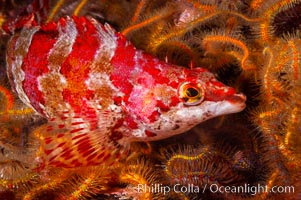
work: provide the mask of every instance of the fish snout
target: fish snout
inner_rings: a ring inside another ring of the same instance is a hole
[[[227,97],[226,100],[227,100],[233,103],[237,103],[239,104],[243,103],[243,104],[245,103],[247,98],[246,97],[245,95],[241,93],[238,93]]]

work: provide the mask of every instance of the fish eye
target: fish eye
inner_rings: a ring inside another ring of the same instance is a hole
[[[200,84],[191,83],[187,82],[185,82],[180,85],[178,93],[179,93],[180,99],[182,99],[185,105],[187,105],[191,106],[200,104],[203,101],[204,97],[204,90],[201,86]]]

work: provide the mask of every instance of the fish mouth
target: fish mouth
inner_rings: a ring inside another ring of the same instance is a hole
[[[236,105],[234,106],[239,106],[242,111],[246,106],[246,101],[247,99],[245,95],[240,93],[237,93],[239,94],[235,94],[227,97],[226,98],[225,100],[232,104]]]
[[[231,102],[234,103],[245,103],[246,101],[246,96],[243,94],[240,93],[236,94],[226,97],[226,100]]]
[[[246,96],[242,94],[235,94],[226,98],[222,101],[218,102],[213,113],[217,116],[225,115],[235,113],[240,112],[245,109],[246,105],[245,103],[246,101]]]

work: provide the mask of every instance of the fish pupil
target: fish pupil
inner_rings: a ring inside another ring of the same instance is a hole
[[[187,98],[188,97],[192,98],[198,96],[199,93],[198,90],[197,90],[194,88],[188,88],[186,91]]]

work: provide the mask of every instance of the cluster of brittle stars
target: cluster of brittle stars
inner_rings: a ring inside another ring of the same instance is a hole
[[[79,0],[68,10],[68,1],[60,0],[51,3],[51,9],[45,21],[49,22],[56,19],[60,14],[61,10],[72,15],[95,15],[88,10],[95,4],[99,6],[104,10],[103,17],[120,27],[121,33],[129,39],[138,47],[162,59],[166,59],[170,62],[188,67],[205,67],[221,76],[221,79],[231,79],[233,85],[247,94],[250,104],[246,112],[247,118],[258,130],[258,134],[252,138],[259,147],[252,149],[256,153],[276,154],[268,163],[271,171],[267,172],[264,182],[270,187],[281,183],[281,179],[290,176],[293,183],[297,183],[301,164],[300,146],[301,138],[301,113],[300,109],[301,95],[301,59],[301,40],[298,31],[301,27],[296,27],[292,32],[277,34],[277,17],[282,16],[289,18],[285,13],[293,11],[300,16],[301,2],[297,0],[290,0],[264,1],[260,0],[240,1],[200,1],[196,0],[168,1],[164,2],[143,0],[135,2],[128,8],[133,11],[128,20],[121,20],[125,13],[124,3],[103,1],[93,3],[86,0]],[[39,179],[35,173],[17,178],[13,176],[3,175],[8,179],[1,179],[0,186],[5,189],[21,188],[21,185],[27,185],[21,193],[26,193],[23,199],[32,199],[44,192],[53,190],[58,192],[60,198],[71,199],[87,198],[99,193],[112,193],[123,198],[136,196],[142,199],[161,199],[160,194],[145,193],[141,194],[135,194],[135,185],[140,184],[149,185],[162,182],[170,184],[181,177],[188,181],[197,174],[198,178],[197,184],[204,185],[205,179],[216,180],[223,177],[216,172],[221,166],[213,167],[216,157],[234,165],[241,163],[244,168],[252,168],[248,164],[253,159],[246,159],[244,151],[208,148],[202,145],[197,148],[189,147],[169,148],[163,148],[164,155],[161,162],[165,167],[163,171],[167,177],[165,181],[160,180],[159,175],[155,170],[157,167],[144,159],[132,162],[136,156],[132,156],[128,166],[119,163],[110,169],[102,166],[85,168],[83,173],[77,169],[71,170],[54,170],[45,177],[39,173]],[[13,124],[14,120],[33,116],[33,109],[16,102],[16,98],[7,86],[0,85],[1,108],[0,112],[1,126],[5,127],[9,122]],[[109,186],[114,178],[109,174],[116,170],[121,172],[113,175],[118,181],[128,185],[126,189],[113,191]],[[245,91],[241,83],[246,80],[252,83],[257,93]],[[238,76],[228,78],[222,73],[230,67],[239,72]],[[41,129],[37,128],[31,132],[38,137]],[[70,184],[68,190],[62,192],[62,185]],[[0,14],[0,25],[6,20],[4,15]],[[1,149],[10,149],[8,144],[2,143]],[[141,147],[136,147],[133,151],[139,154]],[[189,167],[189,163],[193,163],[189,172],[183,172]],[[261,194],[260,198],[268,198],[269,194]],[[150,149],[147,155],[157,153]],[[182,198],[189,198],[182,194],[178,194]],[[235,173],[230,170],[226,175]],[[282,169],[288,169],[289,175]],[[264,155],[265,160],[270,156]]]

